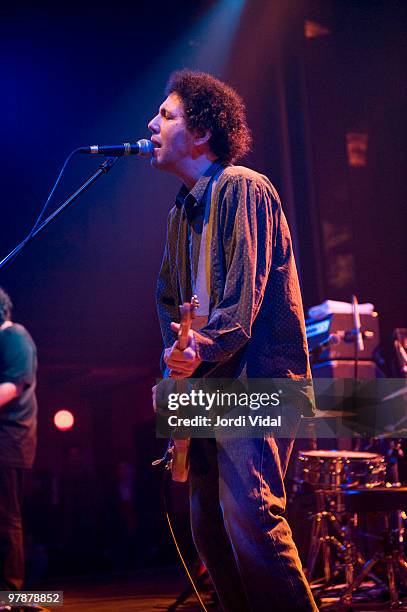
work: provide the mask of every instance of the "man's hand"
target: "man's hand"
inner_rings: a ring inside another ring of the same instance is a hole
[[[0,408],[15,398],[16,398],[19,392],[16,384],[9,382],[5,382],[0,384]]]
[[[186,348],[183,352],[177,348],[177,342],[170,348],[166,349],[164,353],[164,361],[170,369],[170,377],[179,379],[191,377],[194,371],[197,369],[201,362],[201,360],[197,357],[195,339],[192,331],[190,329],[188,337],[188,343]],[[178,333],[180,326],[179,324],[172,322],[171,324],[171,328],[174,332]]]

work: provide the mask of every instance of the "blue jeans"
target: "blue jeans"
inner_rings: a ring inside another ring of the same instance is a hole
[[[217,439],[195,439],[191,441],[190,460],[190,499],[192,532],[197,549],[210,574],[223,608],[227,612],[264,612],[269,610],[274,612],[317,611],[317,607],[303,572],[298,554],[288,523],[282,515],[285,511],[286,499],[284,479],[293,444],[293,438],[276,439],[266,433],[263,438],[236,438],[217,435]]]

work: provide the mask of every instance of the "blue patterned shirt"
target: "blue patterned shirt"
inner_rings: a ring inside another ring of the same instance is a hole
[[[219,378],[311,378],[301,295],[289,228],[277,192],[266,176],[241,166],[225,166],[223,172],[220,164],[215,162],[190,191],[184,185],[178,194],[175,205],[169,212],[166,244],[156,292],[158,315],[165,347],[170,347],[176,339],[170,328],[170,321],[179,321],[179,305],[191,299],[193,288],[192,277],[196,271],[208,188],[215,174],[218,175],[212,199],[213,213],[213,226],[210,248],[210,303],[208,324],[195,334],[198,355],[203,362],[193,377],[209,375]]]

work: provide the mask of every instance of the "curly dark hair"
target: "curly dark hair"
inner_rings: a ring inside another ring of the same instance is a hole
[[[251,133],[246,122],[245,106],[239,95],[229,86],[207,73],[187,70],[186,69],[171,73],[165,92],[167,96],[174,92],[179,96],[184,104],[186,124],[189,130],[202,134],[209,129],[211,133],[209,144],[212,151],[222,163],[232,163],[246,154],[250,149],[252,140]]]
[[[5,321],[10,319],[13,305],[10,297],[5,290],[0,287],[0,325],[4,323]]]

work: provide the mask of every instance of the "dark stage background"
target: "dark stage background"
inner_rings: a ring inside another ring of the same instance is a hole
[[[1,27],[2,87],[2,175],[1,256],[6,255],[31,227],[68,153],[79,145],[130,142],[148,135],[146,125],[158,108],[169,72],[184,67],[206,70],[231,83],[245,99],[254,138],[253,151],[244,163],[270,176],[281,195],[292,228],[306,308],[328,298],[349,300],[354,291],[361,302],[372,301],[379,312],[384,355],[394,328],[407,326],[405,280],[406,245],[405,52],[406,3],[392,0],[303,2],[266,0],[174,1],[170,3],[140,1],[130,6],[96,3],[4,7]],[[161,563],[171,554],[158,506],[158,477],[151,473],[150,462],[164,446],[155,440],[149,391],[157,375],[161,344],[153,297],[162,252],[167,212],[179,187],[176,179],[151,169],[148,161],[124,158],[2,273],[0,282],[15,299],[15,319],[27,325],[39,347],[39,452],[27,499],[27,540],[34,568],[46,567],[51,557],[59,571],[84,571],[90,566],[88,556],[98,558],[101,565]],[[51,209],[95,169],[100,160],[83,156],[71,161]],[[77,420],[71,432],[58,432],[51,421],[57,408],[70,408]],[[132,510],[118,504],[118,482],[133,483]],[[350,161],[347,145],[355,140],[362,143],[357,163]]]

